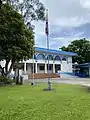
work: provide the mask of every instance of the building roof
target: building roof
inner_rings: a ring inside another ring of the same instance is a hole
[[[90,62],[88,63],[78,64],[74,66],[81,67],[90,67]]]
[[[35,47],[35,51],[38,52],[48,53],[53,54],[65,55],[70,56],[77,56],[77,53],[71,52],[62,51],[58,50],[50,49],[49,50],[45,48]]]

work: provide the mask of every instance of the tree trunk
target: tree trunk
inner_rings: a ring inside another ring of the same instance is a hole
[[[3,77],[4,74],[4,68],[0,65],[1,73]]]
[[[5,73],[9,72],[8,71],[8,65],[10,61],[11,60],[6,60],[5,69]]]
[[[8,73],[10,73],[12,69],[15,62],[15,60],[10,61],[12,62],[10,67]]]

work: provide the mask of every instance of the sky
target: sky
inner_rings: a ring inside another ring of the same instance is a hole
[[[49,45],[51,49],[58,49],[63,46],[67,46],[73,40],[79,39],[81,38],[85,38],[89,39],[90,37],[90,0],[40,0],[45,6],[46,10],[47,8],[49,12]],[[45,31],[45,22],[37,21],[39,22],[35,22],[35,46],[39,47],[43,47],[46,48],[46,44],[47,44],[46,40]]]

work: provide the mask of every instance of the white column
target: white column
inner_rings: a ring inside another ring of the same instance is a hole
[[[63,72],[62,62],[61,65],[61,72]]]
[[[53,73],[55,73],[55,64],[53,62]]]
[[[24,72],[26,75],[26,61],[24,64]]]
[[[47,64],[45,62],[45,73],[47,73]]]
[[[37,73],[37,63],[36,61],[35,68],[35,73]]]

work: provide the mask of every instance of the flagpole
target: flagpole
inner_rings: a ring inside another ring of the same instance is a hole
[[[46,35],[47,47],[47,53],[49,50],[49,36],[48,23],[48,8],[46,11]],[[52,86],[50,78],[50,69],[49,65],[50,67],[49,60],[49,54],[48,57],[48,90],[51,90],[52,88]]]
[[[48,56],[48,90],[51,90],[52,88],[50,77],[50,68],[49,65],[50,67],[49,60],[49,54]],[[47,37],[47,51],[49,51],[49,36],[47,35],[46,39]]]

